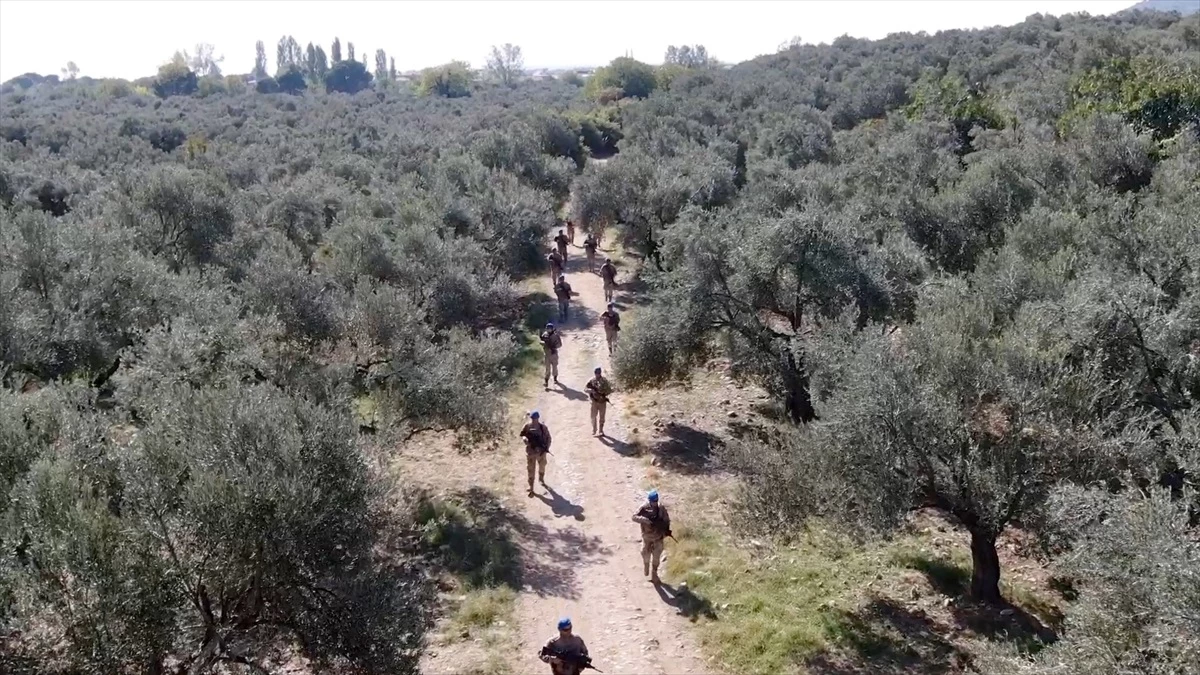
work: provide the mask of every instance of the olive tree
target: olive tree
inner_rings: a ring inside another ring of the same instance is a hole
[[[1032,303],[1020,310],[1010,325],[998,318],[993,305],[969,293],[964,283],[948,282],[924,300],[919,322],[888,333],[861,332],[828,400],[823,420],[806,434],[786,434],[775,441],[767,459],[759,459],[742,449],[739,462],[751,475],[747,497],[754,507],[779,517],[826,515],[857,531],[887,532],[899,526],[910,510],[933,507],[955,520],[970,532],[973,567],[969,594],[979,601],[999,602],[1001,569],[996,549],[996,538],[1015,521],[1030,524],[1044,516],[1052,489],[1062,481],[1090,482],[1116,475],[1123,459],[1140,455],[1148,444],[1145,417],[1130,405],[1113,408],[1111,401],[1120,397],[1098,361],[1074,354],[1071,336],[1079,320],[1062,322],[1063,307],[1052,302]],[[760,499],[770,493],[787,495],[773,507]]]
[[[647,382],[667,375],[672,365],[710,347],[706,337],[718,337],[735,370],[761,383],[782,403],[791,420],[803,424],[818,419],[811,389],[811,370],[806,345],[813,333],[827,324],[836,324],[849,309],[863,316],[858,323],[886,318],[907,281],[895,272],[835,214],[823,211],[791,212],[775,217],[749,217],[745,214],[694,215],[671,228],[667,256],[670,270],[652,280],[660,295],[651,314],[656,317],[654,329],[635,322],[614,364],[619,377],[630,382]],[[678,339],[673,358],[666,360],[658,349],[642,350],[641,342],[662,340],[668,335]]]
[[[135,433],[98,416],[64,413],[64,429],[12,489],[4,541],[23,541],[9,570],[16,576],[14,627],[26,633],[28,647],[47,672],[78,670],[98,672],[210,672],[220,664],[243,664],[255,672],[267,672],[275,645],[292,643],[318,666],[342,665],[355,672],[414,672],[413,652],[425,625],[422,596],[425,586],[394,553],[381,507],[382,492],[365,465],[344,415],[262,384],[234,389],[202,389],[166,384],[137,405],[146,424]]]

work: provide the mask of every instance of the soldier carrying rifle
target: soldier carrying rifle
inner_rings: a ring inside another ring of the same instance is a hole
[[[644,575],[650,576],[650,581],[655,584],[661,583],[658,573],[665,538],[672,536],[671,529],[670,516],[665,506],[661,504],[657,490],[653,490],[648,495],[647,503],[642,506],[633,516],[633,521],[640,524],[643,542],[642,555],[644,566]]]
[[[580,637],[572,633],[572,625],[569,618],[561,618],[558,623],[558,635],[549,640],[539,653],[539,658],[544,662],[550,664],[553,675],[580,675],[584,669],[592,669],[599,671],[592,666],[586,645]]]

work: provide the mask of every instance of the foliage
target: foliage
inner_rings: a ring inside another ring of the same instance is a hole
[[[608,91],[619,91],[618,97],[632,97],[643,98],[649,96],[658,85],[653,67],[628,57],[620,57],[615,59],[607,66],[597,69],[587,81],[584,90],[588,97],[599,100]]]
[[[457,435],[464,444],[504,426],[504,391],[520,361],[515,337],[524,324],[514,278],[541,271],[541,248],[578,165],[587,161],[576,118],[585,111],[576,87],[554,81],[483,90],[468,100],[311,94],[292,97],[221,93],[160,99],[102,84],[37,82],[3,109],[4,156],[0,163],[0,590],[1,670],[18,657],[34,672],[107,672],[264,667],[305,656],[318,668],[363,672],[413,672],[434,598],[417,564],[451,565],[425,552],[407,520],[397,520],[391,480],[375,476],[374,439],[390,447],[421,431]],[[349,419],[355,400],[371,400],[378,413],[354,425]],[[497,138],[496,126],[520,132]]]
[[[686,45],[679,47],[672,45],[667,48],[664,58],[664,64],[677,65],[686,68],[697,68],[715,65],[717,61],[708,55],[706,47],[698,44],[694,46]]]
[[[128,443],[103,436],[103,419],[66,419],[53,451],[47,449],[11,493],[6,539],[24,541],[16,567],[17,626],[38,628],[29,646],[36,654],[64,649],[63,660],[79,669],[115,671],[138,664],[159,673],[168,659],[202,671],[219,662],[257,662],[254,633],[297,639],[307,657],[326,662],[343,659],[367,672],[410,668],[411,637],[425,621],[411,604],[420,600],[422,585],[412,571],[394,567],[374,549],[389,544],[374,490],[344,417],[260,385],[230,390],[190,391],[188,387],[164,386],[150,398],[133,401],[146,423]],[[88,458],[98,454],[108,461],[90,468]]]
[[[454,98],[470,96],[471,92],[472,76],[468,64],[460,61],[455,61],[450,63],[435,67],[426,69],[422,72],[417,87],[418,94],[427,96],[434,95],[447,98]]]
[[[501,47],[493,46],[487,60],[486,68],[490,76],[505,86],[513,86],[523,73],[523,57],[519,46],[506,43]]]
[[[1161,59],[1118,57],[1079,76],[1071,88],[1072,108],[1064,119],[1066,123],[1100,112],[1110,112],[1119,114],[1142,130],[1150,131],[1156,140],[1173,137],[1187,124],[1200,124],[1200,78],[1195,69],[1177,61],[1168,62]]]
[[[286,68],[276,75],[275,79],[281,93],[296,94],[303,92],[307,87],[307,83],[304,75],[299,67],[292,65]]]
[[[1186,502],[1172,498],[1167,490],[1155,488],[1145,496],[1122,498],[1096,491],[1071,491],[1060,498],[1058,506],[1065,512],[1082,512],[1086,526],[1075,534],[1083,536],[1080,546],[1060,564],[1060,571],[1078,581],[1079,601],[1067,619],[1064,639],[1031,658],[998,648],[981,664],[987,673],[1052,673],[1131,672],[1159,674],[1189,672],[1200,668],[1200,630],[1197,620],[1200,598],[1195,581],[1200,571],[1200,549],[1192,536]],[[1108,516],[1102,520],[1094,517],[1098,507]]]
[[[940,510],[971,535],[971,596],[992,603],[1002,600],[996,537],[1012,526],[1039,535],[1049,556],[1123,557],[1089,538],[1063,536],[1064,526],[1106,508],[1092,501],[1071,521],[1055,505],[1058,491],[1100,484],[1120,500],[1164,484],[1176,502],[1194,500],[1196,428],[1190,421],[1200,400],[1195,367],[1200,342],[1195,218],[1200,132],[1191,104],[1197,61],[1178,16],[1138,13],[1111,18],[1034,16],[1014,27],[868,40],[843,37],[828,45],[796,45],[726,70],[666,66],[659,74],[669,86],[640,101],[620,101],[621,153],[601,166],[586,166],[575,185],[574,216],[585,225],[613,225],[646,259],[641,275],[652,291],[646,318],[632,318],[613,368],[628,387],[680,376],[718,357],[769,392],[781,424],[733,449],[729,462],[743,477],[742,513],[768,533],[790,535],[815,516],[861,535],[893,535],[905,513],[922,506]],[[1163,623],[1121,638],[1123,644],[1146,644],[1181,627],[1162,609]],[[1154,648],[1175,671],[1191,666],[1189,648],[1175,642]],[[1193,522],[1161,533],[1173,551],[1195,536]],[[1126,668],[1133,652],[1122,648],[1112,663],[1093,662],[1093,671]],[[599,77],[587,92],[595,98],[616,81]],[[1172,587],[1156,575],[1146,582],[1159,590]]]
[[[336,62],[324,77],[324,84],[327,92],[335,92],[351,94],[356,93],[370,86],[372,79],[371,75],[364,65],[351,59]]]
[[[177,53],[173,59],[159,68],[154,84],[154,93],[162,98],[180,95],[190,95],[198,89],[198,79],[196,73],[188,68],[184,55]]]

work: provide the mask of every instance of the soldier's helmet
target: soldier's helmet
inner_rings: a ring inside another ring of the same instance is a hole
[[[652,490],[648,495],[648,500],[651,502],[657,502],[659,498],[659,494],[658,494],[657,490]]]
[[[572,624],[570,618],[565,617],[558,620],[557,626],[558,630],[562,631],[572,629]]]

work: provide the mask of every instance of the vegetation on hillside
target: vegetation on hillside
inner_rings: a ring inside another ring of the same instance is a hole
[[[660,69],[621,57],[586,80],[524,80],[518,47],[493,48],[488,79],[476,79],[460,61],[426,71],[410,91],[381,49],[371,70],[349,41],[323,48],[280,39],[272,76],[262,42],[250,76],[224,76],[210,47],[177,54],[152,77],[133,82],[27,75],[4,84],[0,126],[0,623],[0,670],[7,672],[200,672],[237,664],[261,669],[303,655],[314,667],[373,673],[414,672],[433,596],[426,566],[444,564],[448,543],[429,535],[430,512],[379,471],[379,450],[422,432],[455,433],[466,443],[504,428],[503,392],[519,362],[524,307],[513,281],[540,269],[544,239],[573,186],[572,215],[588,225],[613,225],[645,259],[652,306],[629,325],[614,367],[624,386],[653,385],[721,355],[774,397],[782,423],[726,451],[742,480],[739,527],[794,536],[815,516],[857,537],[888,536],[913,509],[935,508],[969,533],[970,595],[984,603],[1002,603],[997,537],[1016,527],[1038,536],[1042,552],[1078,593],[1060,642],[1033,655],[997,649],[987,667],[1003,672],[1185,672],[1200,668],[1200,492],[1200,66],[1196,17],[1136,12],[1111,18],[1033,16],[1016,27],[787,46],[777,54],[723,69],[699,46],[672,49]]]

